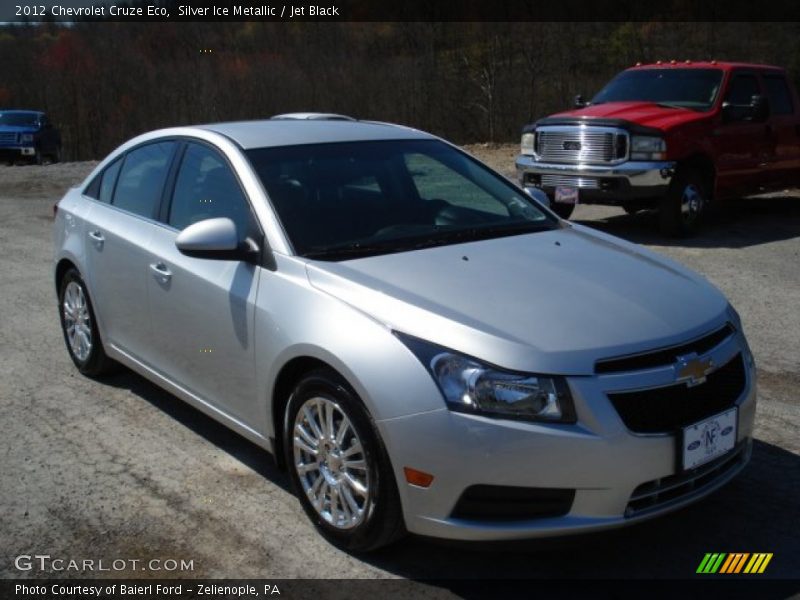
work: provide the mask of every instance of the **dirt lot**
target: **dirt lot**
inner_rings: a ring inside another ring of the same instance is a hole
[[[697,239],[675,242],[655,233],[651,215],[625,216],[621,210],[579,206],[575,220],[651,247],[698,270],[722,289],[740,311],[759,366],[760,390],[754,459],[750,467],[730,485],[704,502],[668,517],[606,535],[488,547],[447,547],[413,537],[366,559],[350,556],[327,545],[311,528],[283,475],[273,468],[269,455],[129,371],[102,382],[81,378],[70,363],[59,331],[51,270],[51,207],[67,187],[81,180],[93,164],[77,163],[40,167],[0,167],[0,261],[3,283],[0,298],[2,360],[0,374],[0,577],[26,576],[15,569],[12,558],[22,553],[81,559],[193,559],[193,572],[121,572],[114,575],[205,577],[401,577],[414,579],[496,577],[605,577],[690,578],[705,552],[775,552],[766,575],[800,579],[800,302],[800,194],[734,203]],[[472,146],[469,150],[510,175],[516,146]]]

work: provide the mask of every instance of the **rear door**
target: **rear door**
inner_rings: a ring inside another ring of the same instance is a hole
[[[151,342],[147,295],[148,251],[156,224],[155,219],[175,147],[175,142],[167,141],[148,144],[135,148],[105,170],[98,188],[98,201],[93,203],[88,215],[85,230],[89,286],[96,312],[104,333],[106,342],[139,360],[146,361]]]
[[[181,254],[174,244],[178,233],[189,225],[208,218],[229,217],[235,222],[241,242],[247,238],[260,239],[261,235],[246,196],[227,160],[217,149],[203,143],[187,142],[182,153],[171,196],[162,210],[162,225],[156,228],[148,257],[149,273],[147,277],[154,335],[153,366],[174,383],[215,407],[247,424],[264,418],[256,412],[263,409],[263,404],[253,403],[256,392],[255,368],[254,309],[261,267],[241,261],[193,258]]]
[[[747,195],[757,192],[763,187],[773,151],[766,123],[750,121],[746,119],[753,95],[763,94],[757,72],[746,70],[737,70],[732,73],[722,103],[731,105],[730,118],[722,121],[714,133],[715,152],[717,156],[718,184],[718,195],[726,197]]]
[[[770,117],[766,127],[774,150],[765,187],[769,189],[778,189],[798,185],[800,181],[800,119],[797,106],[790,86],[783,71],[771,70],[762,73],[762,81],[770,107]]]

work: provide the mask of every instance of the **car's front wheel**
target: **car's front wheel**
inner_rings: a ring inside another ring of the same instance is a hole
[[[116,363],[106,355],[100,337],[93,308],[85,285],[77,270],[73,268],[68,270],[62,278],[59,288],[59,310],[62,330],[70,357],[81,373],[88,376],[99,376],[112,370]]]
[[[560,203],[552,202],[550,205],[551,210],[557,214],[560,218],[565,219],[569,219],[574,211],[575,208],[575,204]]]
[[[404,532],[400,503],[395,480],[386,450],[364,405],[341,377],[326,368],[309,374],[301,380],[290,397],[284,420],[284,451],[294,489],[306,513],[326,539],[345,550],[359,552],[372,550],[394,541]]]
[[[661,203],[659,214],[659,223],[662,233],[675,237],[686,237],[696,233],[701,222],[707,211],[710,198],[709,187],[706,177],[697,169],[686,168],[678,171]]]

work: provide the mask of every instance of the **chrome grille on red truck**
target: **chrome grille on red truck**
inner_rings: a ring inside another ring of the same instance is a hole
[[[611,164],[621,162],[627,158],[628,148],[628,134],[625,130],[608,127],[573,126],[545,126],[536,128],[534,150],[539,160],[560,163]]]

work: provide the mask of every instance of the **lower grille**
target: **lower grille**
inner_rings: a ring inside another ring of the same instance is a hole
[[[690,497],[701,493],[716,484],[727,476],[732,475],[747,462],[750,451],[749,442],[741,442],[731,453],[685,473],[678,474],[644,483],[635,489],[629,501],[624,515],[629,518],[667,507],[672,504],[685,500]]]
[[[594,178],[579,177],[575,176],[551,175],[541,175],[541,187],[552,187],[565,186],[588,189],[599,189],[600,185],[598,180]]]
[[[737,354],[733,359],[707,376],[705,383],[690,387],[682,383],[666,387],[630,392],[609,393],[608,397],[629,430],[638,433],[669,433],[723,411],[733,406],[745,389],[746,379],[744,364],[741,354]]]
[[[563,516],[571,510],[576,490],[570,489],[512,487],[510,486],[474,485],[466,489],[459,499],[451,515],[454,518],[487,521],[510,521]]]
[[[17,134],[13,133],[4,132],[0,134],[0,143],[5,144],[15,144],[17,141]]]

